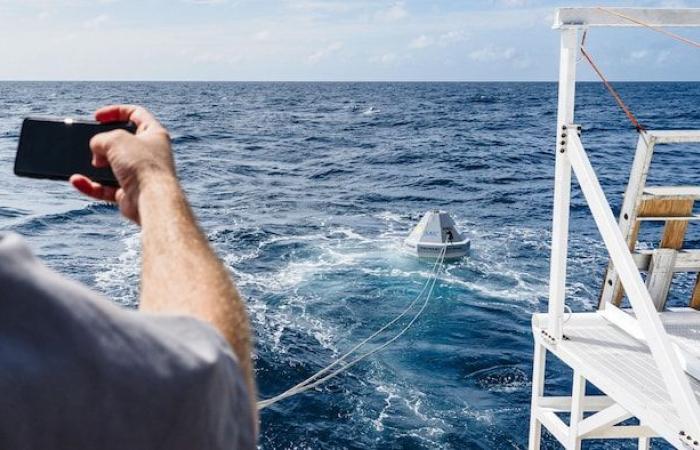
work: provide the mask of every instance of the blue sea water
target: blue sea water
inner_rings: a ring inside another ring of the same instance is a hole
[[[277,404],[261,413],[261,449],[330,449],[353,448],[462,449],[525,448],[527,443],[532,351],[530,315],[546,308],[553,175],[556,84],[546,83],[160,83],[1,82],[0,91],[0,229],[21,233],[47,265],[96,289],[126,308],[137,305],[139,276],[139,230],[122,219],[114,207],[85,200],[63,183],[15,178],[11,173],[21,119],[29,115],[88,117],[100,105],[126,102],[143,104],[155,112],[172,133],[178,171],[195,212],[216,251],[230,269],[246,299],[256,339],[257,380],[262,397],[270,397],[309,376],[399,313],[420,290],[432,266],[402,253],[400,243],[424,211],[435,208],[448,210],[472,242],[472,257],[448,264],[436,287],[435,298],[411,331],[389,348],[315,390]],[[583,141],[614,208],[619,207],[637,135],[600,84],[583,84],[578,86],[577,122],[583,124]],[[700,83],[622,83],[618,90],[648,128],[700,128]],[[576,311],[594,309],[607,256],[578,188],[574,189],[567,303]],[[659,147],[649,183],[697,184],[700,156],[696,146]],[[571,372],[551,360],[547,391],[564,395],[570,388]],[[694,280],[687,274],[675,278],[673,302],[683,303]],[[653,245],[652,228],[642,235],[642,245]],[[619,448],[619,444],[595,443],[588,448]],[[693,230],[687,244],[700,244]],[[549,436],[545,448],[557,448]]]

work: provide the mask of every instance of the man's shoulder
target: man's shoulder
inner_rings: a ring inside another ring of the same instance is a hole
[[[243,434],[252,426],[249,397],[236,359],[226,342],[211,326],[191,317],[148,314],[122,309],[81,284],[60,276],[47,268],[34,256],[20,237],[13,234],[0,234],[0,349],[0,390],[5,398],[0,404],[0,435],[34,441],[39,438],[28,429],[8,430],[8,417],[13,416],[13,423],[35,423],[47,431],[46,436],[63,436],[69,430],[86,442],[103,442],[107,436],[117,440],[105,448],[161,448],[166,441],[169,448],[223,448],[216,443],[230,442],[233,435],[239,443],[255,442]],[[3,448],[13,448],[10,442],[4,442]]]

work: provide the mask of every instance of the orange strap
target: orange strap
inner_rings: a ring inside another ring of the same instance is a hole
[[[595,63],[590,55],[586,50],[584,45],[586,39],[587,31],[584,31],[580,47],[581,54],[586,59],[620,107],[637,130],[640,133],[644,136],[643,132],[646,131],[631,111],[624,102],[621,97],[604,75]],[[682,36],[664,29],[660,27],[652,25],[618,12],[602,7],[598,7],[598,9],[609,14],[623,18],[633,23],[640,25],[694,47],[700,48],[700,43],[691,39]]]
[[[621,97],[608,80],[607,80],[602,72],[594,62],[592,58],[583,46],[582,44],[580,48],[581,53],[586,59],[620,107],[623,110],[630,121],[635,127],[638,132],[642,133],[646,130],[640,123],[624,102]],[[585,39],[585,33],[584,35],[584,41]]]

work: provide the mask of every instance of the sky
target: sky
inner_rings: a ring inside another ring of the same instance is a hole
[[[559,35],[551,28],[555,8],[563,3],[549,0],[275,0],[63,0],[0,0],[0,80],[106,80],[361,81],[547,81],[557,79]],[[647,29],[592,29],[587,38],[587,48],[611,80],[700,80],[700,51]],[[605,2],[609,6],[670,7],[700,7],[700,0],[640,0]],[[700,42],[700,27],[674,30]],[[599,6],[601,1],[577,0],[575,6]],[[581,79],[595,79],[589,68],[582,66]]]

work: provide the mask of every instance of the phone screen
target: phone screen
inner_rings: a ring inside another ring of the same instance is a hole
[[[49,119],[28,118],[23,121],[14,169],[15,174],[28,177],[67,180],[75,173],[85,175],[102,184],[112,186],[119,186],[116,179],[110,168],[96,168],[91,164],[92,154],[89,145],[90,139],[96,134],[117,129],[124,129],[131,132],[135,132],[135,126],[131,123],[124,122],[103,124],[96,122]]]

